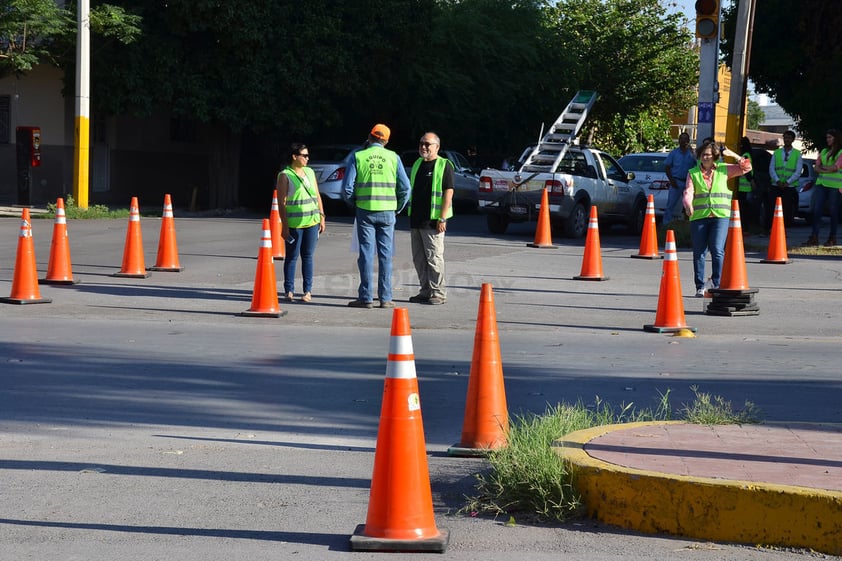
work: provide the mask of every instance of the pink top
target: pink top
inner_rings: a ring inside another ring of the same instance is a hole
[[[725,165],[727,170],[727,175],[729,179],[740,176],[752,171],[751,161],[747,158],[740,158],[736,164],[724,164],[719,162],[713,163],[714,169],[720,165]],[[683,205],[688,215],[692,215],[693,211],[693,207],[692,203],[694,195],[694,185],[690,174],[688,174],[684,192]],[[712,174],[707,178],[703,172],[703,178],[709,190],[712,185]]]

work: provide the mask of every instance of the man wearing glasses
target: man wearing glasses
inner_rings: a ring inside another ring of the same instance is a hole
[[[394,229],[397,212],[401,211],[408,201],[410,193],[410,182],[397,154],[384,148],[390,137],[390,130],[386,125],[378,124],[371,129],[367,147],[354,154],[354,165],[348,169],[348,178],[345,188],[345,199],[355,207],[357,235],[359,242],[358,266],[360,274],[358,298],[348,303],[351,308],[374,308],[372,284],[375,247],[378,257],[378,279],[377,294],[380,308],[394,308],[392,297],[392,258]]]
[[[452,215],[452,199],[454,191],[454,166],[448,159],[438,156],[441,141],[435,133],[428,132],[419,140],[419,155],[410,172],[410,179],[412,187],[409,211],[411,234],[411,246],[413,262],[420,281],[420,290],[418,294],[409,298],[410,302],[434,305],[445,304],[446,298],[444,252],[444,240],[447,221]]]

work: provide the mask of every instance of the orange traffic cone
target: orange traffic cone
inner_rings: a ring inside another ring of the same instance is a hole
[[[287,313],[280,310],[278,300],[276,278],[272,250],[270,224],[268,219],[263,219],[261,241],[260,245],[251,306],[247,311],[241,313],[245,316],[268,317],[279,317]]]
[[[16,262],[10,296],[6,298],[0,298],[0,302],[15,304],[48,303],[53,300],[41,297],[38,284],[36,264],[29,209],[25,207],[22,212],[17,251]]]
[[[631,255],[632,258],[653,259],[659,259],[663,257],[659,255],[658,246],[656,222],[654,208],[654,195],[650,194],[647,201],[646,212],[639,250],[638,254]]]
[[[47,272],[45,278],[39,281],[44,284],[74,284],[78,282],[73,279],[69,244],[66,225],[66,217],[63,197],[56,200],[55,218]]]
[[[484,456],[491,450],[506,446],[509,424],[495,309],[491,283],[483,283],[481,290],[474,344],[472,363],[468,385],[463,428],[460,443],[449,448],[448,454],[454,456]]]
[[[281,236],[282,230],[282,225],[280,217],[277,189],[273,193],[270,215],[269,219],[270,223],[273,258],[282,260],[285,259],[285,243]]]
[[[657,333],[670,332],[677,332],[681,330],[688,330],[695,333],[695,328],[686,326],[684,311],[675,239],[673,230],[668,230],[666,234],[665,251],[665,259],[663,266],[655,324],[644,325],[644,330]]]
[[[143,251],[141,226],[138,201],[137,197],[132,197],[130,207],[130,212],[121,270],[113,275],[117,277],[142,278],[146,278],[150,275],[146,271]]]
[[[534,242],[527,244],[528,247],[543,248],[557,248],[552,243],[549,209],[548,194],[547,189],[544,188],[542,194]]]
[[[367,515],[365,524],[358,526],[350,539],[351,549],[355,551],[374,550],[444,552],[449,542],[449,532],[445,529],[439,530],[435,525],[423,427],[408,313],[407,308],[396,308],[393,314],[390,343]]]
[[[576,280],[581,280],[600,281],[609,280],[603,274],[598,223],[597,212],[596,206],[591,206],[589,223],[581,271],[579,276],[572,277]]]
[[[724,259],[719,286],[719,290],[749,290],[746,268],[739,204],[737,200],[732,199],[732,208],[726,244]]]
[[[787,264],[792,261],[788,258],[787,249],[785,227],[782,206],[782,200],[777,196],[774,210],[774,214],[769,244],[767,254],[767,258],[761,261],[762,263]]]
[[[155,266],[149,269],[153,271],[179,272],[184,269],[180,266],[177,246],[176,235],[171,198],[170,194],[165,194],[157,255]]]

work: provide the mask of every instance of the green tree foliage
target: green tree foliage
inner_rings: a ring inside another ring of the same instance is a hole
[[[802,136],[824,148],[824,132],[831,127],[842,128],[842,106],[836,93],[842,88],[842,34],[838,33],[842,26],[842,11],[837,3],[824,0],[762,0],[756,9],[751,46],[749,75],[758,93],[768,93],[790,115],[796,119]],[[733,51],[733,39],[736,22],[736,5],[725,16],[725,29],[731,34],[723,46],[723,52],[730,64]]]
[[[747,110],[746,121],[748,129],[757,130],[759,126],[765,118],[765,114],[758,103],[756,101],[749,99],[747,103]]]
[[[37,64],[51,64],[65,67],[75,56],[75,37],[77,30],[75,6],[62,7],[54,0],[0,0],[0,77],[28,72]],[[107,4],[103,4],[90,10],[90,22],[91,32],[103,38],[129,44],[137,38],[139,31],[137,16],[125,12],[122,8]]]

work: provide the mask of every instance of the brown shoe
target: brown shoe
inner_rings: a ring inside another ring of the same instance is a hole
[[[835,237],[831,236],[827,240],[824,245],[826,247],[833,247],[837,245],[837,241]]]
[[[391,301],[386,301],[382,300],[381,299],[379,308],[395,308],[395,304]]]
[[[818,246],[819,244],[818,239],[816,235],[811,235],[806,241],[801,244],[804,247],[811,247]]]

